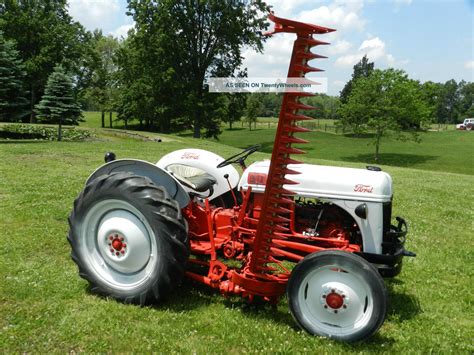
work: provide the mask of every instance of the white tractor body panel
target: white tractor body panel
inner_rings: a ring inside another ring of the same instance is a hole
[[[208,197],[211,200],[229,191],[229,185],[224,175],[228,174],[228,179],[232,188],[236,187],[239,181],[239,174],[235,168],[231,165],[220,168],[215,167],[225,159],[216,154],[205,150],[197,149],[181,149],[165,155],[157,162],[157,166],[162,169],[167,170],[167,167],[173,164],[179,164],[200,169],[212,176],[217,180],[216,184],[213,187],[214,190],[212,195]],[[194,191],[190,188],[183,185],[184,189],[189,192]]]
[[[382,250],[383,230],[383,203],[390,203],[392,196],[392,180],[390,175],[384,172],[359,169],[302,164],[288,165],[289,169],[301,172],[297,175],[288,175],[287,178],[296,181],[298,185],[284,185],[285,189],[293,191],[299,196],[307,198],[314,198],[333,203],[348,212],[359,226],[363,240],[363,248],[365,252],[381,254]],[[242,176],[239,185],[244,191],[251,187],[253,193],[262,193],[266,190],[264,182],[268,173],[270,160],[255,163],[249,166]],[[368,212],[367,218],[363,219],[356,215],[355,210],[362,203],[366,203]]]
[[[303,164],[290,164],[287,168],[301,173],[297,175],[287,175],[288,178],[298,183],[297,185],[285,185],[286,189],[293,191],[298,195],[309,198],[323,198],[349,200],[369,202],[390,202],[392,195],[392,180],[389,174],[381,171],[372,171],[364,169],[360,169],[337,167]],[[240,179],[239,188],[247,190],[250,185],[253,192],[262,192],[266,189],[264,184],[256,184],[254,179],[250,178],[251,184],[249,181],[249,174],[268,174],[270,160],[253,163],[248,167]]]

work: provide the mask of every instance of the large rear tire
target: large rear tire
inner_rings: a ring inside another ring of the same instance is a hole
[[[178,203],[169,197],[166,190],[153,184],[150,179],[128,173],[121,172],[101,176],[90,182],[74,202],[74,207],[69,217],[70,230],[68,240],[72,248],[71,257],[78,267],[80,276],[88,281],[92,292],[128,303],[144,305],[165,299],[183,277],[186,261],[189,255],[189,245],[186,222],[183,218]]]
[[[387,292],[382,278],[374,267],[362,258],[350,253],[339,251],[323,251],[308,255],[293,269],[287,288],[287,294],[291,313],[298,324],[310,334],[322,336],[348,342],[354,342],[368,338],[380,328],[384,321],[387,309]]]

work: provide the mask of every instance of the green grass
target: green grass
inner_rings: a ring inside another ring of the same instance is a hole
[[[412,141],[404,142],[388,138],[383,139],[381,146],[380,164],[436,171],[443,171],[474,175],[474,162],[473,158],[474,144],[474,132],[448,130],[439,132],[427,132],[421,134],[421,144]],[[298,135],[302,138],[309,140],[310,144],[301,145],[301,148],[307,152],[306,157],[330,160],[335,161],[354,162],[361,166],[368,164],[374,164],[374,148],[371,137],[357,138],[325,132],[309,132]],[[244,148],[253,144],[261,144],[264,152],[270,153],[273,147],[275,129],[268,129],[258,128],[250,131],[246,128],[236,128],[232,130],[226,129],[219,138],[220,143],[240,148]]]
[[[80,127],[95,128],[101,128],[101,114],[100,112],[92,111],[85,111],[87,112],[83,112],[83,114],[85,122],[80,122]],[[112,124],[113,128],[117,128],[119,125],[121,129],[123,125],[121,121],[120,123],[114,121],[117,117],[116,118],[116,113],[113,113],[112,120],[113,120]],[[105,122],[105,127],[110,128],[110,125],[109,114],[107,111],[105,114],[104,124]]]
[[[350,345],[310,336],[298,329],[288,312],[286,299],[276,309],[249,307],[240,299],[225,299],[216,292],[187,283],[178,289],[171,300],[161,305],[142,308],[96,297],[88,292],[87,283],[78,276],[77,269],[69,257],[70,249],[66,239],[68,229],[67,218],[74,200],[88,175],[102,163],[104,151],[113,150],[119,158],[130,157],[156,162],[164,153],[185,147],[193,147],[211,150],[225,156],[236,153],[238,149],[207,141],[160,135],[167,141],[158,142],[134,140],[107,132],[100,141],[79,143],[35,142],[0,143],[0,349],[6,352],[108,352],[223,353],[261,352],[268,353],[350,353],[371,352],[379,353],[434,352],[472,353],[474,332],[472,287],[474,283],[472,270],[473,196],[472,160],[452,160],[450,149],[433,146],[430,155],[437,155],[436,170],[463,171],[467,174],[381,166],[393,176],[395,189],[394,213],[404,217],[411,223],[407,248],[418,253],[416,259],[407,259],[401,275],[387,282],[391,296],[388,318],[378,334],[365,343]],[[344,163],[311,158],[317,156],[335,159],[365,152],[365,143],[351,145],[352,152],[345,151],[330,139],[340,139],[338,144],[345,144],[344,137],[314,133],[314,150],[305,156],[310,163],[362,166],[360,163]],[[226,132],[221,141],[243,146],[260,135],[260,142],[270,142],[270,132],[262,130],[252,133],[245,131]],[[429,169],[427,161],[408,165]],[[261,159],[269,156],[258,152],[251,159]],[[242,141],[247,134],[248,140],[239,142],[235,132],[239,133]],[[443,138],[439,145],[449,144],[450,139]]]

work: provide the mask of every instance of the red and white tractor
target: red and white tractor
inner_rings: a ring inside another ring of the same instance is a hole
[[[250,301],[261,300],[275,305],[286,292],[291,313],[298,324],[309,333],[345,341],[357,341],[373,335],[384,322],[387,309],[387,292],[382,276],[391,277],[400,273],[403,256],[414,256],[403,248],[408,227],[402,218],[397,217],[397,226],[391,225],[392,195],[392,178],[378,168],[356,169],[300,164],[289,156],[303,152],[291,145],[306,143],[294,134],[306,131],[296,121],[310,119],[297,111],[312,108],[298,101],[301,96],[308,96],[306,92],[288,93],[284,95],[271,159],[245,166],[245,159],[259,148],[255,145],[227,159],[208,151],[196,149],[182,149],[163,156],[156,164],[134,159],[116,159],[112,154],[106,156],[107,163],[96,170],[88,179],[85,187],[76,200],[69,219],[70,229],[68,239],[72,248],[72,258],[79,268],[80,275],[90,283],[92,292],[128,303],[145,304],[164,300],[181,281],[183,277],[210,286],[224,295],[239,295]],[[306,65],[309,60],[323,57],[309,51],[312,46],[327,44],[313,38],[315,34],[329,33],[331,29],[269,16],[276,23],[273,32],[289,32],[297,34],[287,77],[303,77],[305,73],[320,70]],[[242,177],[233,166],[234,162],[243,168]]]

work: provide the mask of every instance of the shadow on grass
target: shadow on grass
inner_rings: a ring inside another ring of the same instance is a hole
[[[0,144],[17,144],[36,143],[49,143],[54,142],[56,141],[46,140],[35,140],[25,139],[7,140],[1,140],[0,138]]]
[[[262,146],[261,147],[259,150],[259,152],[270,153],[272,153],[274,142],[275,141],[268,141],[270,142],[266,142],[258,143]]]
[[[411,319],[417,316],[422,310],[419,300],[414,296],[406,293],[398,292],[394,290],[394,286],[398,284],[403,284],[403,281],[396,279],[391,279],[386,281],[386,284],[389,291],[390,299],[388,311],[388,317],[392,317],[397,319],[399,321],[403,321]]]
[[[375,161],[373,154],[360,154],[353,156],[341,157],[341,160],[351,162],[366,163],[375,164],[381,164],[393,166],[404,167],[409,167],[424,163],[430,161],[435,160],[439,158],[438,156],[426,155],[409,154],[387,153],[381,153],[378,161]]]
[[[375,133],[362,133],[358,134],[352,133],[346,133],[342,136],[349,138],[353,138],[366,139],[370,138],[370,139],[375,137]]]
[[[191,132],[184,132],[180,133],[175,134],[180,137],[193,137],[193,134],[195,133]]]
[[[237,131],[248,130],[248,128],[238,127],[235,127],[231,128],[227,128],[223,130],[226,131],[230,131],[228,132]]]

